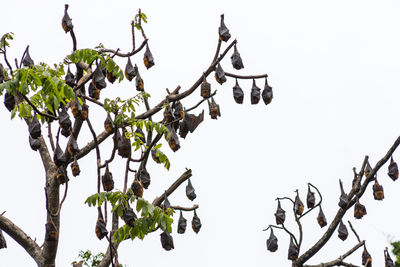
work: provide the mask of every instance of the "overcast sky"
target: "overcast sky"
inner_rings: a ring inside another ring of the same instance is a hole
[[[184,212],[189,224],[186,235],[178,235],[174,224],[174,250],[168,252],[162,249],[158,231],[141,240],[124,242],[120,247],[119,260],[128,266],[245,266],[290,266],[287,256],[289,237],[282,232],[274,231],[279,240],[279,250],[273,254],[267,251],[265,242],[270,233],[261,230],[273,222],[277,196],[293,196],[297,188],[304,202],[308,183],[312,182],[323,194],[323,209],[329,222],[336,213],[339,194],[338,179],[342,179],[347,192],[351,185],[353,166],[359,169],[365,155],[369,155],[373,166],[387,151],[399,134],[400,66],[400,1],[310,1],[206,1],[68,1],[79,48],[92,48],[102,42],[105,47],[127,51],[131,49],[130,23],[139,8],[149,17],[145,29],[156,65],[145,72],[141,52],[131,60],[139,66],[146,88],[151,95],[150,104],[155,104],[165,97],[166,88],[173,89],[179,85],[184,89],[190,87],[208,66],[215,53],[220,14],[225,13],[225,22],[238,46],[245,68],[239,71],[233,70],[230,60],[231,51],[221,64],[224,70],[244,75],[269,73],[268,80],[274,91],[274,99],[269,106],[250,104],[251,81],[239,81],[245,93],[244,105],[235,104],[232,96],[233,78],[221,86],[210,76],[209,81],[218,92],[214,100],[220,105],[222,116],[217,120],[210,120],[207,105],[200,106],[195,113],[205,109],[205,121],[181,143],[182,148],[174,154],[165,143],[163,147],[172,164],[170,172],[151,161],[147,167],[153,181],[144,197],[150,200],[160,194],[188,167],[193,171],[192,182],[198,196],[193,202],[200,205],[198,214],[203,225],[197,236],[190,228],[192,213]],[[0,210],[41,245],[43,241],[45,218],[44,195],[44,176],[39,154],[29,149],[27,126],[18,119],[10,121],[8,112],[2,104],[0,111],[2,126],[1,140],[2,184],[0,191]],[[0,33],[15,32],[15,39],[8,50],[10,59],[20,58],[26,46],[30,44],[30,54],[35,62],[59,63],[72,51],[71,38],[60,28],[65,4],[60,1],[7,1],[1,4]],[[80,177],[70,177],[68,196],[62,208],[59,251],[57,258],[57,266],[69,266],[81,250],[104,251],[107,242],[97,240],[94,233],[97,211],[84,205],[84,200],[96,191],[96,167],[94,152],[79,162],[82,170]],[[385,190],[385,201],[373,201],[372,188],[368,188],[362,201],[369,213],[361,220],[354,220],[350,210],[344,220],[351,220],[361,238],[366,240],[368,249],[376,263],[383,266],[383,250],[391,241],[400,239],[398,224],[399,183],[388,178],[386,164],[377,175]],[[5,235],[9,248],[0,250],[0,261],[7,266],[35,266],[34,261],[9,236]],[[356,237],[351,233],[344,243],[334,235],[326,247],[308,263],[313,264],[332,260],[356,244]],[[303,223],[305,234],[302,252],[320,238],[326,228],[320,229],[316,221],[317,210],[306,217]],[[102,98],[120,95],[127,98],[136,94],[133,83],[125,82],[105,88]],[[118,158],[111,166],[117,188],[122,189],[124,161]],[[191,202],[185,197],[184,185],[169,198],[173,205],[192,206]],[[97,132],[101,133],[105,112],[92,108],[90,113]],[[91,138],[85,125],[77,142],[83,147]],[[190,106],[200,99],[196,91],[183,105]],[[111,142],[102,145],[102,160],[107,158]],[[361,249],[350,258],[361,266]],[[127,63],[124,59],[116,61],[123,67]],[[395,159],[400,160],[400,152],[394,152]],[[297,234],[295,225],[287,224]],[[261,88],[264,80],[256,82]],[[289,211],[288,203],[281,203]]]

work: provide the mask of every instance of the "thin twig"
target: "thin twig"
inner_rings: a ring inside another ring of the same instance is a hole
[[[359,235],[357,233],[353,227],[350,221],[348,221],[348,223],[352,231],[356,237],[359,242],[361,242]]]
[[[273,228],[284,230],[286,232],[292,237],[294,242],[295,242],[296,246],[298,246],[298,242],[294,234],[289,231],[284,225],[283,223],[282,226],[273,225],[269,225],[266,229],[263,229],[263,231],[267,231],[268,229]]]
[[[27,103],[33,108],[36,113],[40,115],[54,120],[58,120],[58,117],[45,113],[42,112],[38,110],[36,106],[32,103],[31,103],[29,99],[26,95],[19,93],[18,94],[22,96]]]
[[[126,162],[126,165],[124,178],[124,182],[123,193],[125,194],[127,191],[127,186],[128,180],[129,168],[130,158],[129,156]]]
[[[59,207],[56,213],[53,215],[51,216],[57,216],[59,215],[63,204],[67,196],[68,188],[68,179],[67,177],[66,182],[65,189],[63,197],[59,205]]]
[[[52,134],[51,127],[51,123],[48,123],[47,127],[48,129],[48,136],[53,153],[55,150],[55,146]]]
[[[21,58],[20,62],[19,67],[18,66],[17,62],[16,65],[17,63],[17,68],[19,68],[23,67],[22,66],[22,63],[25,56],[29,48],[29,45],[28,45],[25,50]]]
[[[90,131],[92,134],[95,145],[97,161],[97,177],[98,175],[97,190],[99,194],[100,192],[100,186],[101,180],[100,175],[100,167],[101,163],[100,150],[98,144],[96,133],[95,133],[93,128],[90,122],[89,118],[87,118],[86,121],[90,130]]]
[[[299,219],[300,219],[310,212],[317,207],[319,207],[321,205],[322,201],[322,196],[318,188],[312,184],[310,183],[308,183],[308,185],[314,188],[317,192],[319,196],[320,200],[313,208],[311,208],[305,212],[300,216],[299,215]]]
[[[186,109],[186,112],[188,112],[196,108],[202,104],[203,102],[207,100],[213,96],[215,96],[217,92],[217,90],[216,90],[211,94],[210,95],[210,96],[206,98],[204,98],[200,101],[194,106],[188,109]]]

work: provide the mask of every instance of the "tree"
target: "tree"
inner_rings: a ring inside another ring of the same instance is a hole
[[[234,98],[237,103],[243,103],[243,92],[237,80],[253,79],[250,102],[257,105],[261,98],[266,105],[272,101],[272,89],[267,82],[267,74],[245,76],[224,72],[220,64],[230,50],[234,50],[230,60],[235,69],[244,68],[237,46],[237,40],[232,41],[222,51],[222,44],[230,39],[230,34],[224,23],[224,16],[222,15],[216,52],[210,64],[190,88],[182,91],[179,86],[171,92],[167,89],[167,96],[156,105],[150,106],[149,97],[141,75],[142,69],[132,62],[130,58],[145,49],[143,63],[149,70],[154,64],[154,59],[149,47],[149,42],[142,24],[147,22],[147,16],[139,10],[132,22],[132,50],[126,53],[99,45],[94,49],[78,49],[74,28],[66,4],[62,24],[63,30],[71,35],[73,52],[65,57],[64,62],[51,67],[46,63],[34,64],[28,45],[20,60],[15,60],[15,70],[6,55],[14,34],[8,33],[3,35],[0,45],[5,64],[0,66],[0,90],[4,95],[4,102],[12,117],[18,116],[24,120],[28,126],[30,147],[39,153],[45,172],[45,206],[47,213],[44,242],[42,247],[3,213],[0,217],[0,228],[20,244],[35,261],[38,266],[55,266],[61,221],[62,206],[68,195],[69,177],[67,167],[77,177],[84,168],[78,162],[92,151],[96,153],[97,185],[97,192],[87,198],[86,203],[90,206],[97,206],[96,236],[100,239],[106,238],[109,244],[108,249],[98,266],[118,265],[118,245],[127,239],[142,238],[161,228],[161,245],[166,251],[174,248],[171,235],[172,229],[172,215],[174,210],[193,212],[192,227],[195,232],[200,231],[201,223],[196,213],[198,206],[184,207],[169,204],[168,197],[183,183],[188,181],[185,192],[191,201],[197,196],[189,179],[192,174],[190,169],[186,170],[174,183],[150,202],[143,198],[143,189],[147,189],[150,184],[150,174],[146,169],[147,161],[150,156],[158,163],[170,169],[170,160],[161,150],[161,141],[164,137],[168,145],[174,152],[180,148],[179,137],[185,138],[187,134],[191,134],[204,119],[204,111],[197,115],[190,112],[207,101],[211,118],[216,120],[220,115],[220,110],[213,97],[217,93],[212,91],[206,77],[214,73],[218,83],[223,84],[228,77],[236,79],[234,90]],[[115,98],[102,100],[102,91],[116,81],[120,82],[125,79],[135,82],[137,94],[127,99]],[[114,180],[111,165],[119,156],[126,159],[122,190],[114,190]],[[91,123],[92,114],[100,117],[101,111],[95,111],[94,104],[108,114],[104,121],[104,130],[99,135]],[[181,102],[199,88],[202,99],[191,108],[184,108]],[[91,135],[88,145],[82,146],[78,145],[78,137],[82,137],[81,128],[86,124]],[[104,141],[113,138],[112,145],[106,156],[102,156],[101,146]],[[182,217],[178,223],[179,233],[185,232],[186,220]],[[117,58],[128,59],[125,68],[121,68],[117,63]],[[263,93],[256,85],[256,80],[265,80]],[[42,132],[42,123],[48,126],[47,139]],[[137,34],[141,34],[143,41],[136,47]],[[146,109],[141,112],[138,106],[142,102]],[[57,134],[53,134],[52,129],[54,125],[58,126]],[[161,120],[156,120],[155,115],[163,113]],[[131,168],[131,163],[137,163],[137,170]],[[61,198],[60,187],[65,187]],[[118,227],[121,220],[126,224]],[[107,227],[108,221],[113,227]],[[107,209],[107,203],[112,205]]]
[[[277,197],[278,204],[275,215],[276,224],[271,224],[264,230],[270,230],[270,235],[267,241],[267,249],[274,253],[278,248],[278,240],[274,233],[273,229],[281,229],[289,235],[290,243],[288,247],[288,259],[292,261],[292,267],[309,266],[319,267],[338,266],[358,266],[348,262],[346,258],[355,253],[358,249],[363,247],[363,251],[360,259],[362,266],[372,266],[372,258],[366,247],[366,241],[361,239],[349,220],[348,225],[358,241],[354,246],[347,250],[343,251],[338,251],[339,255],[333,260],[324,259],[324,262],[317,264],[307,264],[310,259],[326,246],[328,241],[334,238],[335,232],[343,242],[347,239],[350,231],[343,220],[344,217],[347,212],[353,212],[355,219],[362,219],[364,215],[367,215],[367,210],[365,205],[361,204],[361,200],[369,185],[372,189],[374,199],[380,201],[384,200],[384,190],[382,185],[378,181],[378,172],[384,164],[390,160],[387,175],[395,182],[399,177],[399,171],[398,166],[392,156],[400,144],[400,138],[399,136],[383,157],[372,168],[369,162],[369,156],[365,157],[358,172],[353,168],[354,176],[352,182],[352,186],[350,190],[345,189],[341,180],[339,180],[340,191],[337,212],[333,219],[328,223],[327,219],[323,211],[322,206],[323,199],[321,193],[316,186],[308,182],[308,188],[306,200],[307,210],[303,202],[299,196],[299,190],[294,191],[296,194],[294,199],[290,197]],[[313,210],[319,210],[317,217],[317,222],[321,228],[328,226],[326,230],[317,241],[303,252],[299,253],[305,236],[303,226],[304,217],[312,213]],[[295,233],[285,225],[286,217],[286,212],[281,205],[282,201],[288,201],[293,212],[293,219],[296,223],[298,227],[298,233]],[[385,266],[395,266],[387,248],[384,251],[384,258]],[[396,243],[392,243],[395,248],[393,252],[396,254]],[[314,196],[317,192],[318,197]]]

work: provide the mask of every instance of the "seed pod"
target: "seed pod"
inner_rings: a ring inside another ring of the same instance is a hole
[[[191,182],[190,179],[188,179],[188,183],[186,187],[186,195],[188,198],[188,199],[192,201],[197,197],[195,191],[194,187],[193,187]]]
[[[70,68],[68,64],[67,72],[65,76],[65,83],[69,86],[73,88],[75,85],[75,78],[73,74],[70,70]]]
[[[168,141],[168,143],[171,149],[175,152],[181,148],[180,144],[178,135],[177,135],[175,130],[173,128],[169,127],[170,137]]]
[[[267,105],[272,102],[273,94],[272,87],[269,86],[267,80],[267,78],[265,78],[265,83],[264,90],[262,92],[262,98],[266,106]]]
[[[77,96],[75,94],[75,98],[72,102],[71,100],[71,111],[75,119],[76,118],[81,117],[82,110],[82,106]]]
[[[253,78],[253,83],[251,91],[251,104],[258,104],[260,99],[260,90],[261,90],[260,88],[256,86],[255,80]]]
[[[278,240],[276,236],[274,235],[273,230],[271,227],[271,231],[270,236],[267,240],[266,242],[267,246],[267,249],[272,252],[275,252],[278,248]]]
[[[244,66],[242,60],[238,51],[237,48],[236,43],[234,46],[234,52],[231,57],[231,61],[234,68],[238,70],[239,70],[245,67]]]
[[[100,90],[96,88],[95,87],[92,82],[91,84],[90,82],[88,90],[89,91],[89,95],[90,97],[96,99],[97,101],[100,97]]]
[[[73,28],[72,20],[69,16],[67,11],[69,6],[68,4],[65,4],[64,17],[63,15],[62,22],[62,27],[66,33],[72,30]]]
[[[338,228],[338,237],[343,241],[345,241],[347,239],[348,235],[348,231],[346,226],[345,225],[341,220],[340,223],[340,224]]]
[[[325,216],[322,210],[321,206],[320,205],[320,209],[317,219],[318,223],[320,226],[322,228],[327,225],[327,221]]]
[[[372,166],[371,168],[370,164],[368,160],[366,163],[364,174],[365,172],[365,177],[367,178],[372,170]]]
[[[136,76],[138,72],[138,69],[135,63],[135,67],[133,66],[131,62],[130,57],[128,57],[128,59],[127,64],[126,64],[124,73],[126,78],[130,81]]]
[[[99,207],[98,210],[98,218],[96,224],[95,231],[96,235],[100,240],[104,238],[108,233],[107,228],[106,230],[106,225],[104,221],[102,213]]]
[[[131,145],[130,140],[126,137],[125,133],[123,133],[118,143],[118,155],[119,155],[124,158],[129,158],[131,155]]]
[[[137,126],[135,133],[136,136],[135,139],[140,139],[144,145],[146,142],[146,140],[145,135],[141,128]]]
[[[67,149],[68,153],[72,156],[74,156],[79,152],[79,148],[76,140],[74,136],[72,135],[71,135],[68,142]]]
[[[59,122],[60,126],[63,130],[68,131],[71,129],[71,121],[69,115],[66,110],[64,106],[62,106],[61,109],[61,111],[59,111]]]
[[[227,27],[225,26],[224,21],[224,14],[221,14],[221,19],[220,26],[218,30],[219,35],[219,39],[225,42],[229,40],[231,36]]]
[[[293,238],[291,236],[290,240],[290,244],[288,252],[288,259],[291,260],[296,260],[298,256],[299,250],[297,245],[293,242]]]
[[[373,195],[375,200],[382,200],[384,199],[384,195],[383,186],[378,183],[377,179],[375,179],[375,182],[373,186]]]
[[[399,176],[399,172],[397,164],[393,159],[393,157],[391,157],[391,161],[388,168],[388,175],[393,181],[397,180]]]
[[[151,52],[150,52],[148,44],[146,44],[146,50],[144,54],[144,59],[143,57],[144,64],[148,70],[150,68],[154,65],[154,59]]]
[[[57,241],[59,235],[57,230],[53,222],[48,221],[45,226],[45,241]]]
[[[93,84],[95,88],[100,90],[106,87],[107,85],[105,81],[105,77],[102,70],[100,66],[97,66],[96,70],[93,72],[92,83]]]
[[[366,249],[365,245],[364,244],[364,249],[362,255],[362,265],[366,267],[371,267],[372,265],[372,260],[371,256]]]
[[[14,108],[16,104],[15,97],[11,94],[7,92],[4,95],[4,104],[7,109],[11,112]]]
[[[74,177],[78,176],[80,174],[80,170],[79,165],[75,157],[74,160],[71,164],[71,170]]]
[[[144,91],[144,82],[139,73],[138,71],[137,73],[135,83],[137,92],[138,91]]]
[[[34,139],[36,139],[40,137],[41,135],[41,127],[40,123],[37,119],[36,114],[31,118],[29,120],[28,129],[30,136]]]
[[[276,224],[283,224],[285,220],[285,210],[282,209],[280,203],[279,199],[278,202],[278,204],[277,209],[275,215],[274,213],[276,220]]]
[[[339,201],[338,205],[343,209],[345,209],[347,206],[348,199],[348,195],[344,192],[343,185],[341,180],[339,180],[340,187],[341,193],[339,200]]]
[[[205,75],[203,75],[203,80],[201,86],[201,95],[203,98],[207,98],[210,97],[211,89],[211,84],[207,82]]]
[[[170,251],[172,249],[174,249],[173,239],[169,232],[166,230],[160,235],[161,237],[161,242],[162,246],[165,250]]]
[[[221,116],[220,109],[218,103],[217,105],[215,101],[212,96],[211,98],[211,102],[207,99],[208,104],[209,108],[209,113],[212,119],[217,119],[218,115],[219,117]]]
[[[108,113],[105,121],[104,122],[104,127],[106,132],[108,133],[112,133],[114,129],[112,120],[110,114]]]
[[[192,227],[193,231],[197,234],[199,232],[202,225],[201,224],[200,218],[197,216],[196,209],[194,212],[194,215],[192,219]]]
[[[395,266],[392,259],[391,258],[387,249],[387,247],[384,251],[385,261],[385,267],[393,267]]]
[[[39,139],[33,139],[30,135],[29,138],[29,143],[32,150],[36,151],[40,148],[41,144]]]
[[[300,199],[299,196],[298,192],[296,189],[297,196],[296,194],[294,205],[294,210],[296,214],[300,216],[303,213],[304,209],[304,205]]]
[[[181,234],[185,233],[187,225],[187,220],[183,217],[182,212],[180,209],[180,216],[178,222],[178,226],[177,231],[180,235]]]
[[[143,187],[139,180],[138,179],[134,179],[134,182],[132,183],[131,188],[133,192],[133,194],[137,196],[138,197],[143,197]]]
[[[0,249],[5,248],[7,248],[7,244],[1,229],[0,230]]]
[[[69,181],[69,178],[68,178],[66,169],[62,166],[61,165],[58,169],[58,172],[56,177],[59,183],[59,184],[63,184],[68,181]]]
[[[215,71],[215,77],[217,82],[222,85],[227,80],[225,76],[225,73],[222,68],[220,64],[218,64]]]
[[[112,174],[109,170],[108,166],[107,164],[106,169],[104,175],[102,177],[102,183],[104,191],[108,191],[106,192],[112,191],[114,187],[114,183]]]
[[[131,227],[134,227],[135,225],[135,221],[137,218],[136,214],[135,213],[132,208],[127,208],[126,210],[125,208],[121,217],[124,222]]]
[[[54,163],[55,163],[57,167],[59,167],[64,164],[66,163],[66,157],[61,148],[59,144],[57,142],[56,147],[56,149],[55,149],[53,157]]]
[[[166,191],[164,197],[164,202],[162,207],[166,210],[171,208],[171,206],[167,196]]]
[[[310,185],[308,185],[307,202],[307,208],[309,209],[314,207],[315,205],[315,193],[310,190]]]
[[[358,198],[357,197],[357,202],[355,203],[354,210],[354,217],[358,219],[360,219],[365,215],[367,214],[365,206],[360,203]]]
[[[192,133],[203,120],[204,118],[204,110],[197,116],[181,111],[183,121],[181,122],[179,135],[183,138],[185,138],[189,130]]]
[[[143,168],[140,172],[139,174],[138,172],[138,178],[141,182],[144,188],[147,189],[148,189],[149,186],[151,181],[150,176],[146,169],[147,168]]]
[[[24,66],[25,67],[29,67],[34,65],[34,62],[30,56],[29,51],[29,45],[26,50],[25,56],[24,57],[22,61],[22,63]]]

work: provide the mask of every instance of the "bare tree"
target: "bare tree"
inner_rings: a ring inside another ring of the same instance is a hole
[[[383,157],[372,168],[369,162],[369,157],[366,155],[358,172],[354,166],[353,170],[354,176],[351,189],[347,191],[343,186],[342,180],[339,180],[340,195],[336,214],[329,224],[323,212],[322,207],[323,198],[321,192],[315,185],[308,183],[307,200],[306,198],[307,209],[305,212],[305,207],[299,196],[298,190],[295,191],[296,195],[294,199],[286,196],[277,198],[278,206],[275,214],[276,224],[270,224],[264,231],[270,230],[270,235],[267,241],[267,249],[274,253],[278,248],[278,240],[272,229],[278,229],[287,233],[290,238],[290,242],[288,250],[288,259],[292,261],[292,267],[298,267],[302,266],[313,267],[346,266],[360,266],[346,261],[346,258],[362,247],[361,266],[372,266],[372,258],[366,247],[366,241],[361,239],[349,220],[347,224],[355,236],[358,242],[353,247],[347,251],[339,252],[338,258],[327,260],[323,263],[313,264],[308,264],[309,260],[314,256],[333,238],[336,230],[338,238],[344,241],[348,238],[349,231],[343,218],[346,213],[353,211],[355,219],[360,219],[367,214],[367,210],[365,206],[361,204],[361,200],[368,186],[372,186],[374,199],[379,201],[383,200],[384,196],[383,186],[378,181],[377,174],[384,164],[390,160],[387,175],[394,181],[398,179],[399,173],[397,164],[393,159],[392,155],[398,147],[400,143],[400,138],[399,136]],[[304,251],[301,252],[304,236],[302,220],[306,215],[312,214],[314,210],[319,210],[317,217],[317,222],[321,228],[327,226],[327,228],[318,241],[308,248],[303,248]],[[288,202],[293,212],[293,219],[298,227],[298,234],[296,234],[285,225],[286,217],[286,212],[282,207],[282,201]],[[384,251],[385,266],[394,266],[386,247]],[[316,192],[318,197],[314,196]]]
[[[237,80],[252,79],[251,104],[258,104],[261,97],[266,105],[272,101],[272,89],[267,82],[268,74],[254,75],[240,75],[224,72],[220,64],[232,49],[231,61],[234,69],[244,68],[235,40],[230,41],[223,50],[223,43],[228,42],[231,36],[222,16],[216,49],[209,65],[192,85],[184,90],[179,86],[169,92],[154,106],[150,106],[145,84],[140,74],[138,65],[131,63],[139,53],[143,52],[143,64],[149,70],[155,63],[144,28],[147,17],[140,9],[131,23],[132,49],[126,52],[107,48],[101,45],[93,49],[78,49],[77,39],[74,32],[75,28],[68,13],[68,5],[65,5],[65,12],[62,21],[62,29],[71,36],[73,51],[57,66],[51,67],[43,63],[35,65],[27,47],[20,60],[15,59],[14,68],[7,56],[7,50],[13,37],[12,33],[3,34],[0,45],[0,52],[3,56],[4,66],[0,64],[0,91],[4,96],[4,104],[14,117],[18,114],[28,126],[30,147],[39,153],[45,172],[45,208],[47,212],[44,242],[42,246],[29,237],[14,221],[1,213],[0,218],[0,249],[7,246],[1,230],[14,239],[34,260],[41,267],[54,266],[59,242],[59,232],[62,222],[61,214],[62,206],[68,195],[68,165],[73,176],[80,175],[79,160],[92,152],[96,154],[97,182],[96,194],[88,196],[86,203],[99,209],[95,228],[97,237],[109,243],[108,248],[98,266],[118,266],[118,245],[127,239],[144,238],[147,234],[160,230],[162,247],[167,250],[174,249],[171,224],[173,211],[181,211],[178,223],[178,233],[185,233],[187,223],[181,212],[193,212],[192,227],[196,233],[201,229],[201,222],[196,213],[197,204],[187,207],[169,204],[168,198],[178,187],[187,181],[186,196],[192,201],[197,197],[190,179],[192,172],[189,168],[151,202],[143,198],[143,191],[149,187],[151,180],[146,165],[151,154],[153,160],[169,169],[170,161],[160,149],[163,137],[174,152],[180,148],[179,139],[194,131],[204,118],[204,110],[197,115],[190,113],[207,101],[211,119],[216,119],[221,115],[219,107],[213,97],[217,92],[213,92],[207,79],[213,72],[218,83],[223,84],[229,78],[237,79],[233,91],[234,100],[239,104],[243,103],[243,92]],[[101,92],[114,83],[125,80],[133,82],[138,93],[128,99],[102,99]],[[125,173],[123,181],[115,181],[123,184],[123,191],[115,190],[110,163],[120,158],[125,161]],[[82,127],[86,122],[91,137],[84,146],[79,147],[78,142]],[[113,146],[107,159],[101,157],[102,142],[113,137]],[[192,107],[185,108],[182,102],[196,91],[200,92],[200,100]],[[105,118],[103,130],[94,129],[91,120],[93,116]],[[104,110],[103,114],[89,112],[94,105]],[[256,79],[265,81],[263,92],[256,84]],[[126,64],[124,70],[117,64],[117,60],[124,60]],[[140,105],[145,105],[145,111],[140,114],[137,110]],[[42,133],[43,124],[47,126],[47,134]],[[63,139],[67,145],[61,148]],[[156,114],[162,117],[156,121]],[[57,129],[54,135],[52,127]],[[138,168],[132,168],[134,162]],[[136,203],[136,212],[132,207]]]

